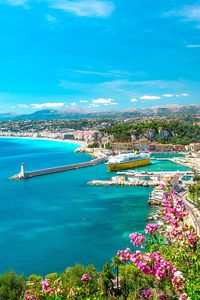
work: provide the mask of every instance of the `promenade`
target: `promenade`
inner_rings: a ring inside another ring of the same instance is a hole
[[[192,224],[195,229],[198,236],[200,237],[200,212],[196,207],[188,198],[188,193],[189,192],[185,191],[179,194],[179,195],[182,199],[188,211]]]

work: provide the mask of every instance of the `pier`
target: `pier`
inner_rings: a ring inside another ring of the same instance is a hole
[[[108,159],[107,158],[106,156],[102,156],[100,157],[87,162],[80,163],[63,166],[54,167],[50,168],[43,169],[31,171],[25,171],[24,168],[24,164],[21,165],[21,172],[18,174],[11,177],[10,179],[15,180],[19,180],[28,179],[34,177],[39,176],[56,173],[65,171],[70,170],[78,169],[93,166],[104,162]]]
[[[143,172],[145,171],[138,172],[140,171],[133,171],[129,170],[127,171],[121,171],[116,173],[119,175],[131,176],[140,177],[144,177],[146,176],[155,177],[167,175],[175,175],[186,176],[190,176],[194,175],[194,172],[192,171],[159,171],[153,171],[147,172],[149,171]]]

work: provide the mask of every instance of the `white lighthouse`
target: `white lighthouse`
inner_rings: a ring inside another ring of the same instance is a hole
[[[21,170],[20,175],[23,179],[25,176],[25,174],[24,163],[21,164]]]

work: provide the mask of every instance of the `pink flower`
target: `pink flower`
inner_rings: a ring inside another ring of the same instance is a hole
[[[160,183],[160,188],[163,189],[167,186],[163,183]]]
[[[138,246],[140,246],[146,239],[142,234],[138,233],[133,233],[129,235],[129,237],[131,241],[133,244],[133,245]]]
[[[24,295],[24,299],[27,300],[37,300],[38,299],[38,295],[36,294],[32,291],[30,295],[29,290],[26,290]]]
[[[49,294],[53,291],[52,290],[49,285],[48,280],[49,279],[44,278],[46,279],[41,282],[42,288],[42,292],[45,293]]]
[[[25,300],[31,300],[29,293],[28,289],[27,291],[26,289],[24,296]]]
[[[90,282],[91,281],[91,277],[87,274],[83,274],[83,275],[81,279],[82,282]]]
[[[158,226],[155,224],[148,224],[145,228],[145,232],[148,234],[153,234],[158,230]]]
[[[142,291],[141,296],[145,299],[151,299],[153,296],[152,291],[150,289],[146,289]]]
[[[184,278],[182,273],[180,271],[176,271],[173,276],[172,281],[172,283],[175,288],[177,292],[182,292],[184,288],[185,284],[185,278]]]
[[[189,231],[188,234],[188,242],[191,247],[194,248],[197,240],[197,236],[196,233]]]
[[[184,294],[182,294],[179,298],[179,300],[190,300],[190,299],[185,292]]]
[[[125,262],[130,259],[131,250],[128,248],[124,250],[119,250],[117,254],[118,255],[121,262]]]

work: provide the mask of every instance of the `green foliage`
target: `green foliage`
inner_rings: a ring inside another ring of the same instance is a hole
[[[90,144],[86,147],[91,148],[98,148],[99,146],[99,144],[97,143],[94,143]]]
[[[115,141],[122,142],[127,142],[131,141],[131,137],[132,133],[138,140],[141,137],[146,137],[150,141],[156,141],[162,143],[182,144],[184,145],[200,141],[200,126],[196,124],[192,124],[184,122],[168,121],[150,121],[148,122],[144,122],[137,124],[124,124],[114,125],[107,128],[103,131],[109,134],[114,136]],[[151,134],[148,133],[151,132]]]
[[[94,294],[98,289],[97,278],[98,280],[98,273],[93,265],[89,265],[86,267],[80,264],[76,264],[75,266],[67,268],[61,275],[61,281],[62,281],[66,296],[73,290],[75,293],[79,293],[81,291],[77,291],[77,287],[83,287],[83,283],[81,280],[83,274],[88,274],[92,279],[90,283],[89,284],[89,294]]]
[[[113,148],[109,145],[111,144],[106,144],[105,147],[105,149],[111,150]]]
[[[35,283],[39,283],[43,280],[42,276],[34,274],[31,274],[28,279],[30,280],[28,281]]]
[[[112,292],[114,284],[113,283],[114,276],[112,272],[111,267],[110,265],[106,263],[103,268],[103,270],[101,276],[103,292],[104,295],[107,296]]]
[[[0,299],[3,300],[18,300],[23,296],[25,289],[25,281],[23,276],[22,275],[18,276],[15,272],[11,271],[9,271],[1,275],[0,276]]]
[[[200,181],[200,175],[199,174],[195,174],[193,178],[193,181],[196,182]]]
[[[200,180],[195,184],[190,186],[189,189],[189,195],[190,199],[194,202],[199,210],[200,210]]]

